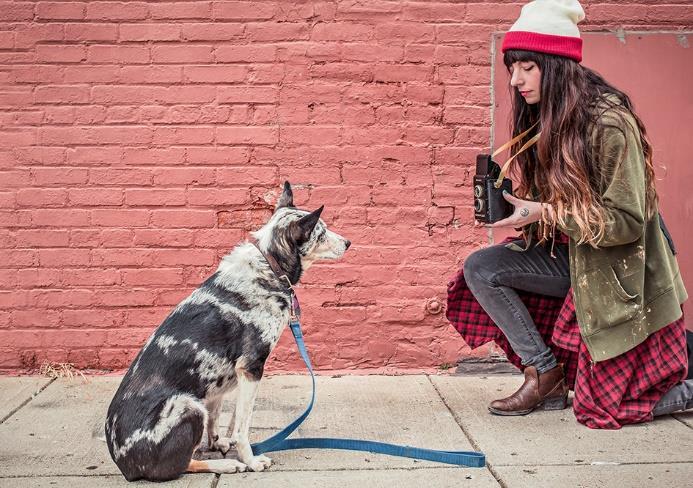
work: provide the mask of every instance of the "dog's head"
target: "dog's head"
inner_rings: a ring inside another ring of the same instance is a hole
[[[274,213],[268,222],[259,230],[253,233],[261,248],[272,254],[279,262],[292,268],[292,281],[297,281],[302,271],[308,268],[313,262],[323,259],[338,259],[342,257],[350,245],[350,241],[328,229],[326,225],[320,218],[323,206],[312,212],[299,209],[294,206],[291,186],[288,181],[284,183],[283,191],[277,203]]]

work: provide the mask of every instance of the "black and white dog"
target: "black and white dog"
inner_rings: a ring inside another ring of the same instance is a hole
[[[252,235],[256,241],[242,243],[224,257],[215,273],[178,305],[150,337],[128,370],[109,407],[105,427],[106,439],[111,456],[127,480],[145,479],[159,481],[175,479],[184,472],[232,473],[246,470],[261,471],[270,466],[271,460],[264,455],[254,456],[249,441],[249,430],[255,399],[265,362],[288,322],[291,309],[291,285],[296,284],[304,271],[316,260],[341,258],[349,246],[349,241],[328,229],[320,217],[323,207],[310,213],[294,207],[291,187],[287,181],[270,221]],[[237,386],[238,393],[231,439],[218,436],[217,425],[223,396]],[[235,444],[239,459],[193,460],[191,456],[200,443],[206,426],[210,448],[225,453]]]

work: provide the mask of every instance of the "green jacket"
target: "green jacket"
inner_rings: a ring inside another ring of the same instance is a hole
[[[615,357],[637,346],[651,334],[680,318],[682,314],[681,304],[688,298],[676,259],[661,228],[658,213],[647,220],[645,213],[646,188],[645,179],[645,159],[636,123],[630,113],[624,116],[625,122],[615,114],[616,109],[609,109],[601,115],[598,123],[605,127],[601,137],[598,141],[596,127],[593,133],[593,146],[598,155],[604,176],[601,191],[606,213],[606,232],[595,248],[588,244],[578,244],[580,233],[572,218],[567,219],[566,226],[558,228],[570,237],[569,252],[571,282],[580,332],[594,362]]]

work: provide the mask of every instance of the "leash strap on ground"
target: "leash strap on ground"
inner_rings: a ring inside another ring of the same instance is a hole
[[[315,401],[316,384],[312,366],[303,339],[300,323],[296,319],[291,321],[290,326],[300,353],[311,375],[312,387],[312,394],[310,402],[304,413],[278,433],[262,442],[252,445],[253,453],[257,455],[268,452],[297,449],[316,448],[362,451],[433,461],[461,466],[474,467],[485,467],[485,457],[483,453],[471,451],[440,451],[364,440],[331,438],[310,438],[286,439],[289,435],[295,431],[311,412]]]

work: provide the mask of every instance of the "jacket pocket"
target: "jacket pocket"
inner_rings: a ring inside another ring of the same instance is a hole
[[[613,289],[620,298],[626,302],[634,300],[639,296],[637,294],[633,295],[626,291],[616,273],[615,269],[610,265],[607,270],[599,269],[604,273],[606,280],[612,284]]]
[[[585,322],[587,335],[612,326],[618,325],[631,319],[639,312],[640,306],[637,294],[632,294],[624,288],[615,270],[609,265],[585,273],[585,279],[580,281],[576,298],[576,306],[582,309],[582,317]]]

